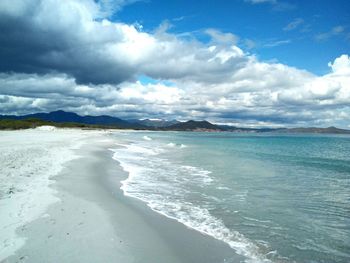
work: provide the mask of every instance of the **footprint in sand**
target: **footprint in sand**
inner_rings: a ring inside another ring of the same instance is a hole
[[[14,243],[11,239],[7,239],[3,241],[3,245],[4,249],[6,247],[14,246],[15,245],[15,241]]]
[[[28,259],[28,256],[22,256],[18,259],[21,261]]]

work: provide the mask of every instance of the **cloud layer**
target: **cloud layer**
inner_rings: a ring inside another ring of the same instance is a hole
[[[350,59],[348,55],[341,55],[329,64],[331,72],[321,77],[283,64],[261,62],[256,57],[245,52],[236,45],[237,36],[214,29],[208,29],[204,32],[212,38],[208,44],[200,42],[193,37],[185,39],[167,32],[168,28],[165,23],[152,32],[142,32],[136,26],[108,20],[110,14],[107,1],[100,3],[88,0],[35,0],[31,1],[3,0],[0,4],[0,44],[0,93],[1,113],[22,114],[30,112],[64,109],[84,114],[108,114],[124,117],[148,117],[190,119],[208,119],[216,122],[239,123],[255,125],[335,125],[346,127],[350,117]],[[146,76],[154,81],[147,83],[138,80],[140,76]],[[126,3],[119,0],[120,7]],[[114,4],[115,11],[120,8]]]

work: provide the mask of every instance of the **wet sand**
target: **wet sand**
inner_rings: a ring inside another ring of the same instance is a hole
[[[123,195],[120,189],[120,181],[126,178],[126,174],[112,157],[112,152],[107,149],[114,147],[112,139],[92,138],[90,142],[75,152],[81,156],[65,164],[65,168],[54,178],[55,182],[50,186],[57,191],[56,195],[60,200],[49,207],[47,211],[38,219],[18,229],[16,233],[26,239],[25,245],[12,256],[2,262],[115,262],[186,263],[206,263],[239,262],[243,261],[242,257],[236,255],[227,244],[188,228],[174,220],[165,217],[153,211],[140,201]]]

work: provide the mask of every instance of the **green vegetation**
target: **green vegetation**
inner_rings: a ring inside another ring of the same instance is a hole
[[[102,128],[100,129],[107,128],[119,128],[114,126],[97,125],[93,125],[77,123],[69,122],[60,123],[48,121],[33,118],[29,118],[27,119],[22,120],[6,119],[0,119],[0,130],[13,130],[24,129],[35,128],[40,126],[47,125],[64,128]]]
[[[1,119],[0,122],[0,130],[11,130],[24,129],[33,128],[44,125],[53,125],[49,122],[44,121],[37,119],[29,119],[21,120],[5,119]]]

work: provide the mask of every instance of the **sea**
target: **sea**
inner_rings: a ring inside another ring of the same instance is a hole
[[[118,142],[113,149],[114,157],[128,174],[121,187],[125,195],[145,202],[154,211],[179,222],[190,228],[228,244],[236,253],[244,256],[246,262],[350,262],[350,136],[344,135],[288,134],[246,134],[214,132],[119,132],[114,134]]]

